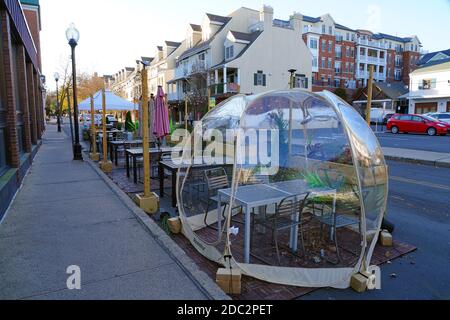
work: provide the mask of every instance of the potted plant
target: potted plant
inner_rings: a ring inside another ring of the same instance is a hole
[[[136,129],[135,125],[132,120],[131,113],[132,112],[127,112],[126,117],[125,128],[127,133],[128,140],[132,140],[134,136],[134,133]]]

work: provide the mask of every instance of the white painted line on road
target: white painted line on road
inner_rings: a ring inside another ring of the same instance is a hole
[[[449,190],[450,192],[450,186],[443,185],[431,183],[427,182],[404,178],[401,177],[391,176],[390,179],[395,181],[409,183],[424,186],[438,189]]]

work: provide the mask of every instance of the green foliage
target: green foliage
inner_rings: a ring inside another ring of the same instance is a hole
[[[127,132],[135,132],[136,128],[136,127],[132,120],[131,113],[132,112],[127,112],[126,117],[125,127]]]
[[[162,213],[160,217],[161,228],[170,236],[171,236],[171,232],[170,227],[168,221],[170,219],[170,215],[167,213]]]
[[[308,186],[312,188],[322,188],[327,187],[327,185],[317,173],[313,172],[307,172],[302,174],[303,179],[307,182]]]

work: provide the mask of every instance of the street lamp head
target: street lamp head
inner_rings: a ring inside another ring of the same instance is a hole
[[[59,72],[58,74],[57,71],[54,75],[54,78],[56,82],[58,82],[60,78]]]
[[[79,32],[75,27],[74,23],[72,23],[66,31],[66,37],[69,42],[70,45],[77,45],[78,42],[80,37],[80,33]]]
[[[292,74],[296,72],[298,70],[294,69],[289,69],[288,72]]]

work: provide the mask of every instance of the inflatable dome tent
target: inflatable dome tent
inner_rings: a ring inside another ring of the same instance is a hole
[[[177,190],[178,205],[183,233],[200,254],[222,266],[241,269],[242,274],[268,282],[292,286],[348,288],[353,274],[372,271],[371,258],[376,245],[386,207],[388,190],[388,173],[382,150],[374,134],[362,117],[348,104],[330,92],[312,93],[299,89],[284,91],[276,91],[254,96],[237,95],[223,102],[205,116],[195,127],[192,134],[184,142],[182,164],[178,175]]]

